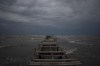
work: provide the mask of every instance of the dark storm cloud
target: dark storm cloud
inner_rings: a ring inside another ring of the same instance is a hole
[[[95,26],[93,24],[98,24],[100,20],[99,18],[100,14],[100,3],[99,5],[100,1],[98,0],[0,0],[0,25],[5,26],[14,24],[15,25],[16,23],[18,27],[18,23],[21,26],[24,26],[26,24],[29,26],[30,25],[41,27],[46,27],[50,26],[48,27],[60,28],[66,30],[82,30],[79,28],[82,28],[87,29],[83,27],[88,26],[89,26],[89,24],[91,24],[93,25],[90,27]],[[97,29],[96,25],[94,28],[95,29]],[[16,28],[18,29],[20,28]]]
[[[46,25],[44,26],[48,25],[55,26],[61,26],[57,23],[61,22],[60,23],[66,22],[64,23],[73,22],[82,22],[81,20],[83,19],[94,18],[100,14],[99,5],[98,0],[17,0],[12,2],[12,0],[1,0],[1,4],[0,2],[1,8],[2,6],[5,7],[0,10],[0,18],[7,20],[9,20],[15,22],[27,22],[31,23],[30,22],[37,25]]]

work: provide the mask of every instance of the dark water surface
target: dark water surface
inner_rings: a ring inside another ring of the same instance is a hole
[[[0,36],[0,46],[9,46],[7,47],[0,48],[0,66],[27,66],[28,62],[32,57],[34,48],[37,47],[40,42],[44,37],[42,36],[20,36],[16,35],[18,36]],[[100,66],[100,50],[99,52],[100,48],[100,36],[58,36],[58,42],[59,46],[65,48],[67,51],[68,49],[68,56],[70,56],[72,58],[79,59],[77,60],[81,61],[82,64],[79,66]],[[11,46],[13,47],[10,47]]]

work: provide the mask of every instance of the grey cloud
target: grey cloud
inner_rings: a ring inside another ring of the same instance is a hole
[[[9,20],[15,22],[29,22],[30,24],[43,26],[47,26],[50,25],[48,26],[58,27],[62,27],[61,23],[62,24],[63,23],[64,24],[68,24],[68,22],[84,22],[81,20],[88,19],[96,17],[94,15],[98,16],[98,12],[100,14],[99,10],[99,6],[95,4],[99,1],[97,0],[15,0],[17,1],[12,2],[10,6],[6,6],[2,4],[5,10],[4,12],[2,8],[0,11],[0,18],[7,20]],[[10,1],[12,0],[8,0]]]

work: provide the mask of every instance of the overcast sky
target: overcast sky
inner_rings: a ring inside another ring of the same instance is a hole
[[[58,34],[56,35],[100,35],[100,4],[100,0],[0,0],[0,34],[34,34],[32,35],[40,34],[44,34],[48,35],[49,34],[54,35]]]

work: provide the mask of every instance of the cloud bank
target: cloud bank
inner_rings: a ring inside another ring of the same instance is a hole
[[[25,23],[27,22],[34,25],[47,26],[59,27],[59,26],[61,27],[65,25],[66,24],[71,23],[75,22],[74,23],[84,22],[81,20],[88,20],[86,19],[96,18],[100,15],[99,4],[100,3],[96,3],[100,1],[96,0],[16,0],[12,2],[11,0],[7,0],[1,3],[0,4],[1,7],[0,12],[0,18],[6,20],[14,22],[25,22]]]
[[[61,34],[59,35],[75,34],[80,35],[78,34],[93,35],[100,35],[100,29],[99,31],[100,25],[100,3],[99,5],[100,1],[98,0],[0,0],[0,35],[3,34],[48,34]]]

